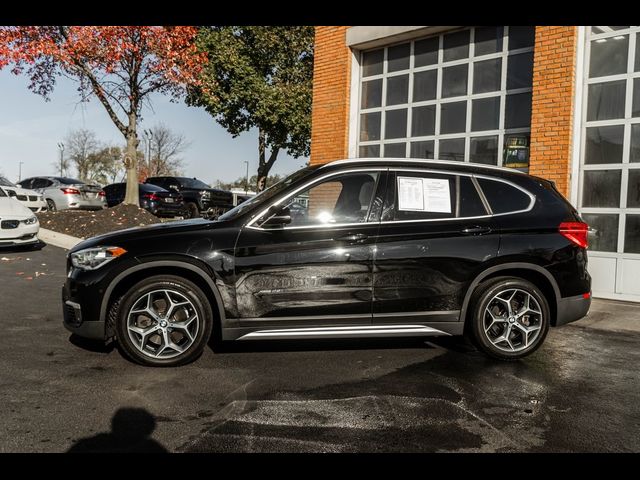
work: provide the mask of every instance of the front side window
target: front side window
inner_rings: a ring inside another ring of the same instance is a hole
[[[360,157],[395,157],[432,158],[499,165],[528,170],[529,156],[535,26],[499,26],[495,27],[475,27],[362,52],[358,125],[358,153]],[[617,92],[602,92],[603,98],[609,98]]]
[[[284,227],[319,226],[329,226],[334,224],[357,223],[363,223],[369,221],[369,214],[377,185],[378,172],[356,172],[329,177],[298,193],[284,201],[281,205],[276,215],[287,211],[292,220]]]
[[[7,195],[1,187],[0,190],[0,197],[7,197]]]

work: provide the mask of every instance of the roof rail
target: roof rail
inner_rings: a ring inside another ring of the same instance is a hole
[[[402,158],[381,158],[363,157],[361,158],[351,158],[335,161],[322,165],[321,168],[327,167],[333,165],[355,163],[366,161],[370,162],[393,163],[417,163],[427,165],[431,164],[481,168],[525,175],[529,175],[516,169],[470,162],[465,162],[449,160],[424,159]]]

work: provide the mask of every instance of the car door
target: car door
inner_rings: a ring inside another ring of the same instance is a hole
[[[390,171],[376,248],[374,279],[373,324],[417,322],[457,321],[467,284],[479,273],[482,265],[498,254],[499,238],[484,198],[479,191],[475,178],[468,174],[454,174],[436,170],[416,169],[397,169]]]
[[[278,200],[260,217],[251,222],[241,230],[235,249],[235,288],[239,320],[242,326],[271,324],[294,325],[371,325],[373,250],[379,224],[385,169],[355,169],[348,172],[329,174],[300,187]],[[283,218],[285,223],[278,223]]]

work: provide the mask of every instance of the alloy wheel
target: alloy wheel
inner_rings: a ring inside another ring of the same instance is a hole
[[[542,307],[532,294],[522,289],[512,288],[503,290],[491,298],[484,311],[483,318],[483,328],[487,339],[498,349],[509,353],[522,351],[534,344],[541,332],[543,321]]]
[[[178,291],[170,289],[162,289],[146,293],[136,300],[128,313],[127,320],[127,333],[135,348],[145,355],[154,359],[167,359],[175,357],[187,351],[194,343],[200,327],[200,319],[193,303],[183,294]]]

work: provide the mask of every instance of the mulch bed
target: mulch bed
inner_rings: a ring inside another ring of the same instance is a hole
[[[80,238],[87,238],[128,228],[160,223],[161,220],[145,210],[133,205],[120,204],[114,207],[98,211],[66,210],[51,212],[36,213],[41,227],[46,229]]]

